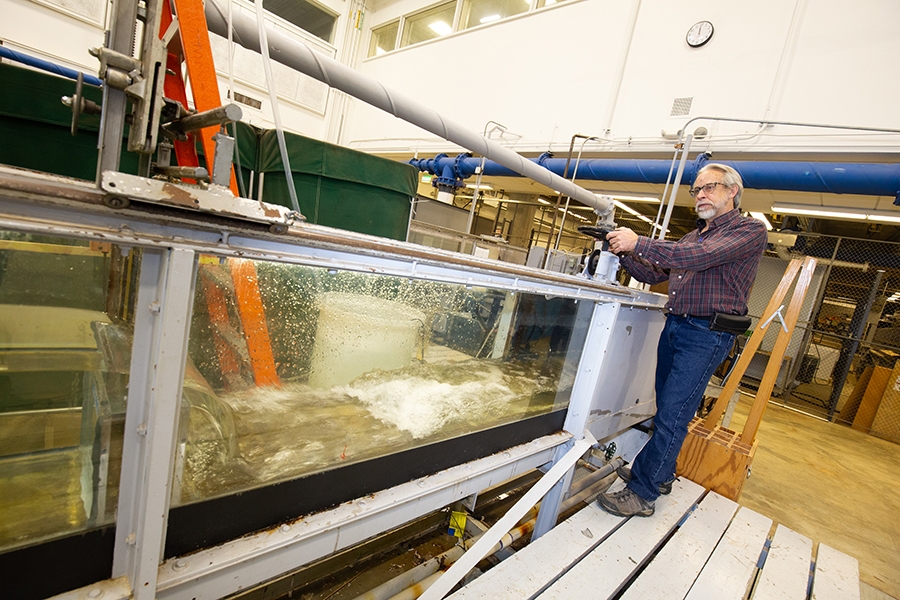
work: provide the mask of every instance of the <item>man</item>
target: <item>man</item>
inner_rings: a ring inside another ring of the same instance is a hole
[[[766,229],[762,221],[741,216],[738,210],[743,189],[741,177],[732,167],[710,162],[700,170],[690,191],[698,217],[698,228],[676,242],[656,240],[641,236],[626,228],[618,228],[607,235],[610,249],[621,256],[621,263],[634,278],[645,283],[669,282],[666,322],[657,349],[658,360],[655,385],[657,407],[653,435],[632,464],[631,469],[621,468],[616,472],[629,484],[619,492],[601,495],[597,502],[608,512],[621,516],[651,516],[659,493],[670,491],[675,475],[676,460],[687,433],[687,426],[697,410],[710,377],[732,347],[735,334],[710,323],[716,313],[741,316],[748,314],[747,301],[767,239]]]

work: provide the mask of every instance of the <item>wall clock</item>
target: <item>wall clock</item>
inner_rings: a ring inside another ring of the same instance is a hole
[[[689,29],[686,35],[686,41],[689,46],[694,48],[699,47],[707,43],[711,38],[714,32],[714,28],[711,22],[703,20],[696,23]]]

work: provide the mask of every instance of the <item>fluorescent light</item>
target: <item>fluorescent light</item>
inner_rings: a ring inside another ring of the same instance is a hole
[[[607,194],[612,198],[620,200],[627,202],[632,202],[653,203],[660,204],[660,199],[655,197],[641,196],[614,195]]]
[[[877,214],[873,213],[867,215],[867,219],[872,221],[876,221],[892,223],[900,223],[900,215],[889,215]]]
[[[443,21],[436,21],[429,24],[429,28],[431,29],[440,36],[446,35],[452,32],[452,27]]]
[[[477,186],[477,189],[482,190],[491,190],[493,189],[490,185],[484,184],[480,184],[482,185]],[[466,188],[471,189],[476,189],[476,185],[474,184],[466,184]]]
[[[552,203],[541,197],[539,197],[538,200],[541,203],[546,205],[550,205]]]
[[[845,212],[839,209],[831,209],[817,208],[811,205],[805,206],[789,205],[784,204],[780,205],[773,205],[772,211],[784,214],[805,215],[823,217],[863,220],[867,218],[866,213],[852,212]]]
[[[498,20],[502,17],[498,14],[494,14],[492,15],[486,16],[480,19],[480,23],[484,24]]]
[[[660,226],[655,223],[652,219],[629,207],[619,202],[614,200],[613,203],[614,205],[628,213],[649,224],[656,229],[660,229]],[[670,233],[670,230],[666,228],[666,233]]]
[[[759,212],[752,212],[751,210],[750,214],[752,217],[763,222],[766,226],[767,230],[772,231],[773,227],[771,223],[763,213]]]
[[[830,208],[819,208],[809,205],[795,205],[781,204],[779,205],[773,205],[772,210],[782,213],[804,215],[842,219],[868,220],[875,222],[900,223],[900,211],[894,213],[870,211],[860,212],[853,212],[852,209]]]
[[[638,217],[643,216],[641,213],[625,205],[618,201],[613,200],[613,204],[622,210],[631,214]]]

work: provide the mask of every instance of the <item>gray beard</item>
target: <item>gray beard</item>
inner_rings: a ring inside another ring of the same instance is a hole
[[[706,208],[697,210],[697,213],[700,218],[704,220],[708,220],[709,218],[715,216],[716,212],[715,208]]]

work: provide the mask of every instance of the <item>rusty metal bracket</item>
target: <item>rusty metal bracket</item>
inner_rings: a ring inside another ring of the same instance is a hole
[[[298,214],[286,207],[234,196],[228,187],[220,185],[200,186],[147,178],[111,171],[103,171],[101,179],[101,189],[108,193],[103,203],[113,208],[125,208],[132,201],[146,202],[218,215],[241,220],[267,224],[271,232],[280,234],[287,232],[292,223],[303,220]]]

